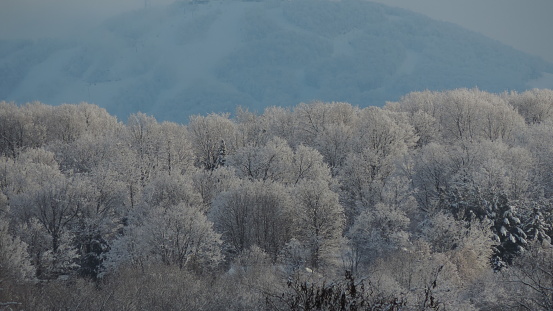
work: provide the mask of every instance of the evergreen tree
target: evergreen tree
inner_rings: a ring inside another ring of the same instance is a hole
[[[498,270],[507,265],[512,264],[514,257],[523,252],[527,244],[527,236],[522,228],[522,224],[519,215],[518,207],[511,202],[504,196],[493,197],[490,201],[486,201],[486,204],[489,217],[492,221],[492,230],[498,243],[494,249],[494,255],[492,258],[492,265],[494,269]]]
[[[550,245],[552,241],[551,237],[553,233],[553,228],[552,219],[553,221],[552,207],[550,202],[543,200],[545,201],[531,202],[532,205],[528,207],[527,215],[524,216],[524,221],[523,225],[524,231],[527,235],[529,241],[537,241],[543,244]]]

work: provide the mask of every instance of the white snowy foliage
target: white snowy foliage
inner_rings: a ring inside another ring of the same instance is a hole
[[[122,265],[129,264],[145,267],[149,265],[162,263],[168,265],[176,266],[182,269],[186,268],[193,269],[204,269],[216,267],[223,258],[221,252],[221,242],[220,235],[213,230],[213,225],[202,212],[199,208],[183,203],[166,207],[157,207],[147,213],[146,218],[140,223],[131,224],[124,234],[115,241],[108,255],[106,267],[112,270]]]
[[[317,181],[305,180],[297,185],[294,191],[294,195],[297,206],[294,212],[294,236],[309,250],[309,258],[308,265],[316,269],[330,265],[336,264],[342,233],[345,223],[345,217],[343,208],[339,203],[337,194],[331,190],[328,184],[323,181]]]
[[[292,161],[293,151],[284,139],[274,138],[264,146],[248,146],[238,149],[236,153],[229,157],[228,161],[228,165],[236,168],[237,176],[243,178],[248,178],[252,180],[267,180],[283,182],[288,180],[287,172]]]
[[[233,251],[238,253],[248,249],[255,245],[275,259],[277,255],[292,236],[294,217],[294,201],[286,187],[276,182],[244,181],[242,183],[218,195],[214,201],[210,214],[217,226],[218,231],[222,234],[225,241],[229,244]]]
[[[35,268],[31,263],[31,259],[28,252],[28,245],[18,237],[11,234],[9,229],[8,222],[4,219],[0,219],[0,267],[2,277],[12,277],[17,281],[24,281],[36,278],[35,277]]]
[[[204,205],[208,208],[210,207],[214,198],[220,193],[228,190],[235,186],[239,181],[235,174],[235,170],[226,166],[220,167],[211,171],[201,169],[194,172],[191,178],[194,189],[201,197]]]
[[[148,207],[165,209],[183,203],[192,206],[202,206],[202,199],[199,193],[194,190],[188,176],[164,173],[160,173],[157,177],[153,179],[146,186],[143,191],[143,201]]]
[[[214,232],[213,225],[201,211],[195,206],[182,203],[166,209],[157,208],[149,215],[150,219],[145,225],[144,231],[145,235],[144,237],[151,248],[151,252],[161,259],[164,264],[176,265],[181,268],[188,267],[200,269],[214,267],[223,259],[221,255],[221,242],[220,235]]]
[[[268,142],[265,146],[248,146],[241,148],[234,154],[228,158],[228,165],[236,168],[237,176],[243,178],[248,178],[252,180],[273,181],[280,182],[286,184],[296,184],[303,180],[329,180],[330,176],[330,172],[328,166],[324,163],[323,158],[317,150],[303,145],[299,145],[293,150],[284,139],[275,137]]]
[[[315,102],[292,109],[273,107],[259,115],[238,109],[236,119],[224,114],[192,117],[190,126],[158,122],[152,117],[140,113],[130,116],[128,124],[119,123],[91,105],[52,107],[36,104],[19,107],[0,103],[0,110],[8,114],[0,128],[0,207],[0,259],[3,287],[14,292],[34,275],[45,282],[35,304],[25,305],[31,310],[48,299],[50,305],[72,305],[66,297],[46,297],[69,278],[83,296],[94,297],[110,292],[104,299],[90,299],[87,309],[125,309],[126,298],[133,301],[126,308],[150,308],[194,305],[198,309],[221,309],[231,297],[241,301],[235,309],[261,309],[266,294],[278,297],[298,276],[314,283],[332,279],[345,268],[380,290],[374,293],[403,298],[411,305],[423,310],[429,299],[448,309],[505,309],[504,304],[492,301],[492,289],[511,290],[492,270],[524,272],[519,258],[534,263],[526,254],[550,247],[553,211],[551,185],[551,163],[552,125],[548,119],[526,122],[509,103],[513,92],[496,95],[476,90],[414,93],[383,108],[360,108],[344,103]],[[87,292],[84,278],[105,277],[101,287]],[[542,270],[527,270],[542,278],[549,272],[544,265]],[[191,290],[186,286],[190,280],[200,280]],[[517,291],[532,298],[529,289]],[[526,274],[521,280],[533,285]],[[170,283],[157,288],[169,276]]]
[[[518,112],[523,116],[527,123],[540,123],[553,120],[553,91],[548,89],[534,89],[519,93],[513,91],[508,98],[510,104],[517,109]]]
[[[236,124],[230,120],[228,114],[212,114],[205,116],[196,115],[190,117],[190,121],[187,128],[190,135],[190,139],[196,159],[196,165],[212,170],[218,167],[219,147],[224,140],[228,153],[233,153],[235,149],[236,133]]]
[[[352,246],[359,260],[367,263],[392,251],[406,247],[409,241],[410,236],[408,229],[410,221],[405,212],[396,207],[380,203],[373,207],[367,207],[356,217],[354,222],[347,235],[352,242]]]

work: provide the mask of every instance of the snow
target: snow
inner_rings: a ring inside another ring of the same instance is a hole
[[[0,100],[15,101],[19,103],[36,100],[49,104],[89,102],[103,107],[125,121],[130,113],[141,111],[153,115],[159,120],[186,122],[189,115],[216,112],[233,112],[238,105],[260,113],[267,105],[291,106],[312,100],[346,101],[359,106],[382,105],[387,101],[397,100],[408,92],[427,89],[436,90],[477,86],[484,91],[523,90],[530,88],[553,87],[553,65],[524,54],[477,34],[406,11],[362,1],[215,1],[201,2],[177,2],[168,6],[147,8],[127,13],[107,20],[97,29],[63,41],[38,41],[28,45],[0,40],[0,74],[7,80],[0,87]],[[535,72],[543,72],[540,78]]]

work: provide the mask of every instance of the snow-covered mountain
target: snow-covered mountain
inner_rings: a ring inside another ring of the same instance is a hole
[[[128,13],[106,21],[98,29],[67,40],[0,41],[0,99],[20,103],[36,100],[49,104],[88,102],[104,107],[111,113],[125,120],[128,114],[139,111],[154,115],[157,119],[186,122],[190,114],[232,111],[239,105],[260,113],[267,105],[290,106],[313,100],[346,101],[359,106],[382,105],[388,100],[394,100],[411,91],[428,89],[437,90],[475,86],[487,91],[524,90],[539,82],[541,87],[553,73],[553,65],[487,38],[448,23],[438,22],[411,12],[361,0],[277,0],[259,1],[213,0],[209,1],[179,1],[165,7],[154,7]]]

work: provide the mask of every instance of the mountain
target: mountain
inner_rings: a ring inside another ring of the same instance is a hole
[[[553,73],[553,65],[478,34],[448,23],[439,22],[408,11],[360,0],[276,0],[262,1],[215,0],[211,1],[179,1],[164,7],[153,7],[127,13],[105,21],[102,26],[81,36],[64,40],[0,41],[0,99],[20,103],[36,100],[49,104],[88,102],[97,104],[125,121],[130,113],[141,111],[153,115],[160,120],[186,122],[190,114],[232,111],[238,106],[261,112],[267,105],[291,106],[312,100],[346,101],[359,106],[382,105],[411,91],[428,89],[439,90],[475,86],[485,91],[524,90],[532,86],[532,81],[542,81]]]

